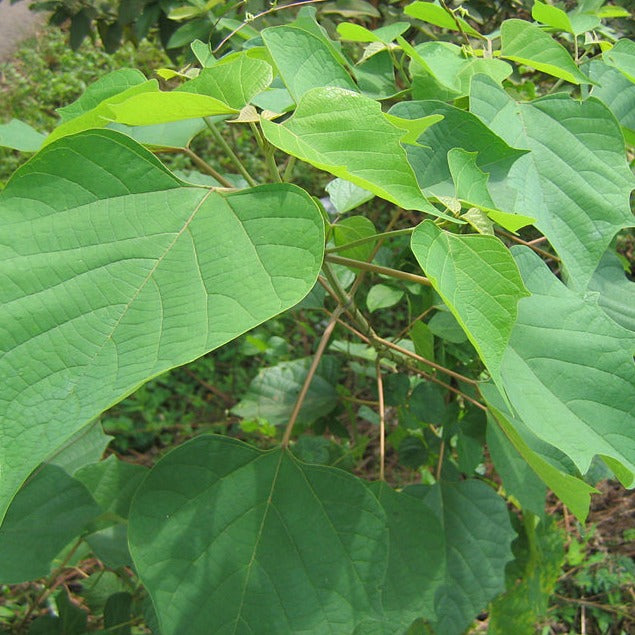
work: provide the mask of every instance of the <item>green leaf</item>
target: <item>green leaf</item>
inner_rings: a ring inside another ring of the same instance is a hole
[[[436,227],[432,221],[425,221],[416,227],[412,235],[411,248],[417,260],[434,287],[455,317],[474,346],[496,382],[500,383],[500,367],[516,318],[518,301],[528,294],[523,284],[515,262],[506,247],[496,238],[484,235],[458,235],[443,231]]]
[[[459,31],[459,24],[461,30],[466,33],[475,37],[482,37],[479,33],[472,28],[468,23],[457,15],[454,16],[444,8],[431,2],[416,1],[404,8],[404,13],[412,17],[433,25],[443,28],[455,31]]]
[[[456,344],[461,344],[467,341],[467,337],[463,329],[456,319],[453,314],[448,311],[442,310],[435,313],[429,321],[428,326],[431,332],[436,336],[440,338]]]
[[[527,248],[513,249],[525,283],[533,295],[519,302],[519,314],[501,369],[504,385],[512,405],[532,432],[568,455],[583,474],[587,471],[595,454],[612,457],[631,472],[631,483],[635,472],[635,441],[631,435],[635,406],[635,368],[632,355],[635,348],[635,337],[604,314],[598,305],[579,296],[565,287],[539,258]]]
[[[343,58],[319,26],[314,22],[315,26],[309,29],[293,24],[267,28],[262,31],[262,38],[290,94],[297,103],[307,91],[319,87],[331,86],[356,91],[357,87],[343,64]]]
[[[632,82],[635,82],[635,42],[625,38],[619,40],[611,49],[603,54],[603,58],[606,63],[615,67],[626,77]]]
[[[492,384],[481,386],[482,392],[490,408],[490,413],[515,449],[533,471],[567,506],[583,524],[588,514],[590,503],[590,494],[597,491],[580,479],[566,472],[551,456],[553,447],[545,443],[532,434],[527,428],[524,423],[510,413],[502,398]]]
[[[510,64],[500,59],[480,58],[467,56],[461,47],[447,42],[426,42],[413,47],[402,38],[398,38],[400,45],[412,61],[410,67],[413,79],[412,86],[413,98],[417,100],[433,99],[447,101],[469,95],[471,81],[475,74],[486,74],[499,84],[511,75],[513,69]]]
[[[146,126],[217,115],[234,114],[238,111],[219,100],[202,94],[174,91],[172,92],[149,92],[138,94],[116,104],[109,104],[105,112],[104,117],[116,122],[132,126]]]
[[[131,619],[132,597],[130,593],[124,592],[120,592],[114,594],[109,597],[104,608],[104,627],[107,633],[114,635],[131,635],[131,630],[130,623]]]
[[[389,535],[388,565],[383,586],[382,601],[387,624],[394,630],[398,624],[405,630],[413,620],[423,616],[429,620],[434,618],[434,603],[435,593],[442,583],[445,573],[445,538],[443,528],[434,512],[418,498],[404,493],[398,493],[382,481],[369,485],[386,513]]]
[[[414,344],[416,353],[421,356],[431,361],[434,361],[434,336],[428,324],[422,321],[416,321],[409,330],[409,335]]]
[[[557,7],[540,2],[540,0],[536,0],[531,11],[533,19],[555,29],[567,32],[573,34],[574,31],[568,16],[563,10]]]
[[[373,55],[366,60],[355,66],[354,73],[357,83],[361,92],[368,97],[381,100],[394,97],[400,92],[395,83],[395,70],[388,50],[383,50]]]
[[[336,178],[327,184],[325,189],[329,196],[329,198],[335,209],[339,214],[343,214],[356,208],[374,197],[372,193],[344,179]]]
[[[0,194],[0,221],[10,239],[0,246],[3,281],[0,287],[0,315],[3,328],[0,338],[0,380],[4,388],[0,405],[0,464],[5,469],[0,484],[0,516],[29,472],[105,409],[159,373],[194,359],[299,302],[313,287],[323,258],[324,234],[322,217],[307,193],[292,185],[271,185],[223,195],[205,188],[183,185],[150,153],[120,133],[103,130],[67,137],[43,149],[17,172]]]
[[[129,552],[127,538],[127,524],[115,524],[87,535],[84,539],[97,558],[110,568],[115,569],[126,566],[132,566],[132,559]]]
[[[589,284],[588,291],[600,293],[597,299],[598,304],[610,318],[631,332],[635,332],[635,283],[626,277],[622,264],[615,253],[607,250]]]
[[[184,148],[190,146],[191,139],[207,127],[205,121],[201,118],[197,118],[145,126],[132,126],[111,122],[107,124],[106,128],[126,134],[139,143],[154,148]]]
[[[273,78],[272,68],[267,62],[251,57],[244,51],[225,63],[218,63],[209,68],[203,68],[197,77],[184,83],[176,90],[191,93],[195,93],[215,98],[234,109],[239,110],[249,103],[253,97],[268,88]]]
[[[104,92],[96,91],[87,102],[82,102],[72,111],[72,115],[50,133],[44,142],[44,147],[62,137],[79,133],[89,129],[105,127],[112,119],[112,113],[111,106],[124,102],[134,96],[142,94],[157,93],[158,89],[158,84],[156,80],[150,80],[135,84],[124,90],[120,90],[97,103],[93,104]],[[114,84],[113,91],[120,85]]]
[[[388,308],[394,306],[400,302],[404,294],[403,290],[384,284],[379,284],[371,286],[366,299],[367,308],[371,313],[379,309]]]
[[[53,558],[72,540],[80,535],[85,525],[100,513],[100,509],[83,485],[74,479],[58,466],[44,465],[25,485],[18,493],[8,510],[0,529],[0,584],[15,584],[33,580],[49,574]]]
[[[599,99],[606,105],[620,123],[626,142],[630,145],[635,146],[635,99],[635,83],[630,81],[616,69],[598,60],[593,60],[585,65],[585,70],[597,85],[592,88],[590,94]]]
[[[275,425],[283,425],[287,423],[308,372],[311,360],[307,358],[283,362],[271,367],[262,369],[251,383],[246,394],[237,405],[232,408],[232,413],[244,418],[263,418]],[[334,358],[324,357],[311,383],[298,417],[299,422],[310,423],[332,411],[337,403],[337,394],[335,388],[337,376],[336,364]]]
[[[486,430],[486,437],[488,449],[496,471],[500,476],[508,496],[513,496],[518,502],[523,510],[529,511],[541,518],[545,519],[545,502],[547,490],[542,480],[535,474],[530,465],[507,438],[499,426],[494,422],[489,420]]]
[[[337,223],[332,226],[332,235],[336,246],[341,246],[355,241],[373,236],[377,233],[375,228],[371,220],[364,216],[353,216],[355,217],[346,218]],[[374,241],[369,241],[360,245],[339,251],[339,254],[346,257],[363,261],[367,261],[372,255],[374,248]]]
[[[488,189],[489,173],[483,172],[477,164],[479,153],[466,151],[461,148],[452,148],[447,155],[448,166],[453,180],[457,197],[465,203],[481,210],[493,221],[509,231],[515,232],[523,227],[534,223],[535,219],[530,217],[506,212],[496,209]],[[471,210],[462,216],[470,222],[467,217]]]
[[[162,635],[250,632],[352,632],[357,624],[381,612],[381,585],[386,569],[388,539],[385,514],[376,499],[360,480],[338,469],[301,464],[284,450],[259,451],[233,439],[203,435],[173,450],[155,465],[137,493],[130,516],[129,540],[136,568],[156,607]]]
[[[567,271],[569,285],[584,289],[616,232],[633,222],[628,199],[634,181],[626,162],[621,131],[612,114],[599,100],[591,98],[581,102],[562,94],[548,96],[530,103],[518,104],[487,78],[478,77],[473,80],[470,107],[492,130],[508,141],[531,151],[513,164],[508,176],[509,191],[500,190],[491,194],[500,209],[529,214],[537,219],[536,226],[547,237],[562,259]]]
[[[124,68],[110,72],[89,85],[79,98],[69,105],[56,109],[63,123],[92,111],[104,101],[129,89],[147,83],[145,76],[137,69]]]
[[[371,31],[358,24],[345,22],[337,25],[337,32],[342,40],[365,43],[378,42],[388,45],[409,29],[411,25],[407,22],[396,22]]]
[[[417,101],[415,102],[403,102],[392,108],[390,112],[406,119],[417,119],[434,115],[443,115],[443,120],[426,130],[419,140],[419,146],[407,146],[408,159],[414,170],[419,183],[426,194],[435,196],[456,197],[457,193],[449,163],[449,158],[457,158],[449,153],[455,148],[477,153],[475,164],[481,172],[489,174],[488,191],[496,201],[496,192],[501,189],[507,190],[506,178],[511,168],[518,159],[526,154],[526,150],[516,149],[495,133],[473,114],[439,101]]]
[[[49,458],[47,462],[62,467],[69,475],[74,475],[76,471],[86,465],[100,461],[107,446],[114,437],[105,434],[100,421],[96,421],[91,425],[84,428],[70,439],[61,450]]]
[[[110,512],[123,518],[127,518],[132,497],[147,471],[145,467],[118,460],[115,456],[111,455],[104,461],[85,466],[76,473],[75,477],[83,483],[104,512]]]
[[[512,19],[503,22],[501,29],[501,57],[532,67],[537,70],[578,85],[592,83],[590,79],[581,73],[566,49],[538,27],[524,20]]]
[[[442,482],[431,487],[423,486],[413,486],[406,488],[405,492],[423,497],[424,502],[436,513],[444,530],[445,538],[444,554],[446,567],[443,583],[435,594],[436,632],[446,635],[461,635],[480,611],[485,608],[490,600],[505,588],[505,566],[512,558],[511,543],[515,536],[504,501],[489,487],[480,481],[468,480],[451,483]]]
[[[280,149],[336,176],[347,180],[406,209],[417,210],[439,215],[420,190],[400,142],[404,132],[390,123],[383,114],[379,103],[359,94],[338,88],[317,88],[305,94],[292,117],[283,124],[275,124],[264,119],[261,123],[263,132],[268,141]]]
[[[5,147],[24,152],[35,152],[41,147],[47,135],[40,133],[27,124],[17,119],[13,119],[5,124],[0,124],[0,147]]]

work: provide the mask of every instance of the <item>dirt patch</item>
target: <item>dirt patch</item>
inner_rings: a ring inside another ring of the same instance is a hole
[[[24,0],[13,5],[9,3],[9,0],[0,0],[0,62],[6,61],[12,57],[20,42],[35,34],[39,28],[43,25],[46,19],[46,14],[33,12],[29,10],[29,3]]]

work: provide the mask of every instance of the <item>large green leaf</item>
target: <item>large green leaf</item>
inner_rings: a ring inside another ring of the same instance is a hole
[[[445,537],[441,521],[430,508],[416,497],[397,492],[383,482],[370,485],[386,513],[389,531],[388,565],[383,586],[382,600],[386,622],[393,628],[400,624],[404,630],[419,616],[433,621],[435,614],[435,593],[443,582],[446,574]]]
[[[313,287],[322,261],[324,234],[322,217],[311,198],[296,186],[272,185],[223,195],[207,188],[184,185],[147,151],[126,136],[103,129],[65,138],[44,149],[14,175],[0,195],[0,218],[6,238],[0,246],[1,282],[0,382],[3,388],[0,404],[0,518],[17,489],[34,467],[97,415],[150,378],[174,366],[188,362],[299,302]]]
[[[329,39],[323,29],[308,15],[291,24],[263,29],[261,36],[290,94],[297,103],[307,91],[318,87],[333,86],[356,91],[357,87],[345,67],[344,59],[335,46]]]
[[[525,284],[533,294],[519,303],[519,314],[501,369],[505,389],[512,404],[522,420],[532,432],[568,455],[582,473],[586,473],[595,454],[611,457],[622,464],[630,474],[627,485],[632,482],[635,471],[635,440],[632,433],[635,416],[635,367],[632,356],[635,345],[634,335],[607,317],[599,306],[569,290],[551,273],[546,265],[528,248],[514,248],[514,255],[519,265]]]
[[[427,200],[421,191],[400,142],[406,133],[388,121],[378,102],[359,94],[339,88],[317,88],[305,94],[292,117],[281,125],[264,120],[260,123],[266,138],[278,148],[336,176],[347,180],[406,209],[419,210],[438,215],[435,209]]]
[[[575,84],[592,83],[589,78],[582,74],[565,48],[537,26],[523,20],[512,19],[504,21],[501,27],[501,54],[504,58],[533,67],[535,69]]]
[[[0,529],[0,583],[11,584],[34,580],[49,574],[53,558],[74,538],[80,535],[85,525],[99,515],[100,509],[83,485],[71,477],[59,466],[45,465],[31,479],[16,496]]]
[[[204,435],[177,448],[156,464],[138,491],[130,513],[129,542],[136,567],[155,604],[162,635],[246,633],[352,632],[360,621],[381,615],[381,586],[386,570],[388,536],[385,515],[374,495],[356,477],[331,467],[303,465],[283,450],[263,452],[232,439]]]
[[[461,635],[480,611],[484,609],[490,600],[505,588],[505,566],[512,558],[511,543],[515,536],[504,501],[490,487],[476,480],[454,482],[441,482],[431,487],[417,486],[406,488],[406,492],[423,497],[424,502],[434,511],[441,523],[445,537],[444,556],[446,564],[443,582],[435,593],[436,632],[446,635]]]
[[[568,470],[557,450],[532,434],[523,422],[510,413],[497,390],[491,384],[482,386],[481,390],[489,406],[492,417],[525,463],[567,506],[583,524],[588,514],[590,503],[590,494],[597,491],[575,475],[567,473],[576,469]],[[519,501],[527,503],[530,492],[525,491]],[[508,456],[513,462],[517,463],[512,450],[508,447]],[[521,477],[531,484],[534,479]],[[488,428],[496,425],[490,420]],[[530,489],[536,489],[534,484]]]
[[[251,57],[246,53],[241,53],[226,63],[219,63],[209,68],[203,68],[197,77],[184,83],[178,90],[206,95],[217,99],[235,109],[239,110],[249,103],[254,96],[263,91],[270,85],[273,78],[272,68],[267,62]]]
[[[307,358],[282,362],[274,366],[262,369],[251,383],[247,392],[238,404],[231,409],[233,413],[244,418],[263,418],[275,425],[282,425],[287,423],[309,370],[311,359]],[[321,362],[312,380],[298,416],[298,421],[309,424],[332,411],[337,403],[337,394],[335,388],[337,377],[337,363],[334,358],[326,357]]]
[[[628,200],[634,181],[626,162],[623,139],[619,126],[605,105],[593,98],[581,102],[563,94],[551,95],[530,103],[517,103],[487,77],[478,76],[473,80],[470,101],[471,110],[507,142],[532,151],[516,161],[509,172],[506,190],[490,191],[499,209],[527,214],[537,219],[536,225],[547,237],[562,259],[568,273],[568,283],[577,288],[585,288],[614,235],[623,227],[633,223]]]
[[[424,221],[415,228],[411,241],[412,251],[435,289],[451,311],[480,355],[495,381],[500,384],[500,365],[509,340],[516,317],[518,301],[528,294],[523,284],[515,262],[506,247],[495,237],[483,235],[460,235],[442,231],[431,221]]]
[[[594,274],[588,287],[589,291],[599,293],[597,300],[600,307],[616,322],[630,331],[635,333],[635,283],[626,277],[622,264],[615,253],[607,251]]]

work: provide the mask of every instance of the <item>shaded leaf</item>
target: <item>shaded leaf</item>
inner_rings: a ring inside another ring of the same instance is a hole
[[[344,179],[336,178],[328,183],[325,188],[334,207],[338,213],[342,214],[352,210],[371,199],[375,196],[370,192]]]
[[[327,467],[303,465],[283,450],[262,452],[233,439],[203,435],[173,450],[155,465],[136,495],[130,517],[130,547],[137,569],[156,606],[161,632],[165,635],[241,632],[312,632],[323,630],[353,632],[355,625],[381,611],[380,591],[388,557],[386,517],[378,502],[361,481],[343,471]]]
[[[606,63],[615,67],[626,77],[632,82],[635,82],[635,41],[624,38],[619,40],[611,49],[603,54],[603,58]]]
[[[40,148],[47,136],[39,132],[27,124],[17,119],[13,119],[5,124],[0,124],[0,146],[9,148],[25,152],[35,152]]]
[[[371,313],[379,309],[388,308],[394,306],[400,302],[404,294],[403,290],[384,284],[378,284],[372,286],[367,294],[366,303],[368,309]]]
[[[58,466],[45,465],[32,477],[18,493],[8,510],[4,521],[0,527],[0,583],[13,584],[34,580],[49,574],[52,560],[69,542],[81,534],[84,527],[100,513],[100,509],[83,485],[74,479]]]
[[[237,405],[232,408],[233,413],[244,418],[253,418],[262,417],[274,425],[283,425],[287,423],[305,379],[312,359],[308,358],[283,362],[271,367],[262,369],[251,383],[246,394]],[[310,423],[332,411],[337,402],[335,383],[337,379],[337,365],[333,358],[322,358],[321,363],[311,383],[298,417],[299,422]]]
[[[84,428],[70,439],[61,450],[49,458],[47,462],[62,467],[68,474],[73,475],[78,470],[86,465],[100,461],[107,446],[114,437],[105,434],[100,421],[96,421],[91,425]]]
[[[336,246],[341,246],[355,241],[373,236],[377,233],[375,228],[371,220],[364,216],[356,216],[344,219],[332,226],[332,235]],[[347,249],[343,249],[338,252],[342,256],[359,260],[364,261],[368,260],[372,255],[374,248],[374,242],[370,240],[369,241],[354,247]]]

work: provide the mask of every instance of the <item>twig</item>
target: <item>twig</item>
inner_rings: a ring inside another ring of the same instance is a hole
[[[199,168],[210,175],[225,187],[235,189],[235,186],[221,174],[189,148],[185,146],[182,150]]]
[[[304,0],[280,6],[276,6],[255,15],[230,32],[216,47],[212,52],[215,54],[235,35],[246,26],[250,23],[266,15],[282,10],[300,6],[322,2],[326,0]]]
[[[283,448],[287,448],[289,444],[292,431],[307,394],[310,385],[336,324],[338,318],[345,308],[340,304],[333,313],[329,322],[323,333],[313,358],[307,375],[300,391],[286,427],[281,444]]]
[[[377,355],[375,364],[376,370],[378,397],[379,402],[378,407],[380,420],[379,429],[380,457],[379,480],[384,482],[385,478],[385,407],[384,400],[383,383],[381,371],[381,359],[380,355]]]
[[[385,275],[394,278],[429,286],[431,286],[431,282],[425,277],[394,269],[366,262],[343,257],[332,254],[325,254],[325,261],[331,262],[335,264],[339,264],[364,271],[368,271],[382,275]]]

